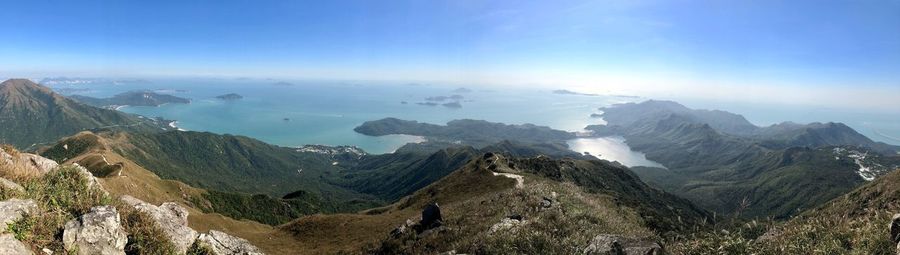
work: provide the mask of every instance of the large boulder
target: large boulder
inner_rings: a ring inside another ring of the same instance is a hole
[[[41,174],[45,174],[58,167],[58,163],[54,161],[37,155],[25,153],[19,153],[20,160],[22,160],[31,168]]]
[[[210,230],[209,234],[201,234],[198,240],[199,244],[209,247],[215,255],[260,255],[264,254],[256,247],[246,240],[241,238],[232,236],[216,230]]]
[[[419,224],[423,230],[431,229],[438,227],[442,225],[443,218],[442,217],[440,208],[437,203],[431,203],[424,208],[422,212],[422,218]]]
[[[21,255],[29,255],[33,254],[29,247],[24,244],[20,241],[15,238],[13,234],[2,234],[0,237],[0,254]]]
[[[71,220],[65,224],[63,235],[63,242],[65,250],[76,251],[80,255],[88,255],[92,254],[101,255],[125,255],[124,249],[127,242],[127,234],[121,224],[120,216],[114,206],[98,206],[91,208],[90,212],[82,216],[78,219]]]
[[[32,200],[11,199],[4,201],[0,202],[0,233],[7,231],[7,225],[14,222],[19,220],[26,214],[31,213],[37,210],[37,204]]]
[[[645,239],[631,238],[615,235],[602,234],[595,237],[584,250],[582,254],[599,255],[652,255],[665,254],[665,253],[661,246],[654,241]]]
[[[188,210],[175,203],[170,202],[164,203],[159,206],[155,206],[130,196],[126,195],[120,199],[124,202],[132,206],[139,211],[148,214],[174,245],[178,254],[185,254],[198,237],[198,233],[188,226]]]

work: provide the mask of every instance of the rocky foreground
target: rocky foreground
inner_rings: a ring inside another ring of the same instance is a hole
[[[0,149],[0,175],[11,179],[0,178],[0,192],[5,200],[0,203],[0,254],[51,254],[59,252],[83,255],[93,254],[112,255],[140,252],[144,249],[158,249],[162,246],[168,247],[164,254],[213,254],[222,255],[243,254],[250,255],[263,253],[248,241],[216,230],[211,230],[207,233],[199,233],[188,226],[188,210],[177,203],[170,202],[153,205],[126,195],[117,199],[110,199],[108,194],[92,174],[85,168],[76,164],[60,166],[53,161],[36,155]],[[39,218],[43,215],[68,211],[83,211],[83,213],[65,221],[62,225],[53,225],[54,220],[60,223],[59,218]],[[40,234],[45,231],[52,234],[44,236]],[[61,237],[56,237],[52,233],[61,233]]]

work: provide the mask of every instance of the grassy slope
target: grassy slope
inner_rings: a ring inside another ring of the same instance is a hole
[[[189,226],[200,232],[206,232],[213,229],[218,230],[247,239],[265,251],[272,254],[289,254],[290,250],[283,247],[282,243],[289,243],[294,239],[271,226],[248,220],[239,220],[217,213],[206,212],[202,209],[211,205],[207,195],[209,191],[192,187],[179,181],[161,179],[157,175],[124,157],[107,150],[102,146],[95,146],[90,150],[84,151],[72,158],[67,162],[81,162],[85,159],[101,155],[109,161],[123,164],[121,176],[111,176],[99,179],[102,186],[114,197],[125,195],[130,195],[147,202],[158,205],[164,202],[175,202],[189,209]],[[100,139],[101,143],[105,144],[104,139],[89,133],[80,133],[78,138],[87,139],[93,138]]]
[[[284,223],[301,216],[316,213],[330,213],[349,210],[355,211],[359,208],[369,208],[378,204],[367,201],[360,202],[352,201],[343,203],[325,200],[317,193],[302,191],[293,192],[290,199],[274,198],[268,195],[262,194],[253,195],[242,193],[210,189],[192,196],[184,196],[187,202],[193,203],[195,208],[201,209],[205,212],[217,212],[238,219],[248,219],[272,225]],[[114,176],[121,175],[120,171],[123,167],[134,168],[136,164],[122,165],[129,161],[108,149],[121,142],[110,142],[127,136],[123,134],[103,134],[111,137],[105,137],[88,132],[83,132],[74,136],[63,139],[57,144],[42,151],[43,155],[60,162],[76,162],[88,168],[96,176]]]
[[[173,179],[183,181],[193,186],[224,191],[255,194],[262,193],[277,197],[300,190],[308,191],[341,211],[351,211],[361,208],[377,205],[367,201],[378,201],[373,197],[331,184],[332,174],[343,167],[334,165],[332,158],[312,153],[301,153],[289,148],[271,145],[247,137],[215,134],[203,132],[178,132],[157,133],[131,133],[103,134],[110,137],[110,146],[112,150],[136,162],[166,179]]]
[[[900,171],[894,171],[849,193],[828,202],[822,206],[805,212],[784,223],[768,224],[753,222],[727,228],[728,232],[699,233],[680,240],[672,240],[669,246],[674,253],[681,254],[826,254],[895,254],[896,246],[889,238],[888,224],[892,215],[900,211],[900,189],[897,185],[900,181]]]
[[[369,252],[414,254],[442,252],[452,250],[463,253],[507,254],[512,253],[577,253],[596,235],[601,233],[653,238],[654,234],[646,209],[634,205],[645,199],[653,200],[671,198],[642,184],[635,176],[626,172],[587,166],[574,173],[567,168],[559,175],[529,168],[545,166],[540,164],[528,164],[518,161],[511,167],[507,164],[496,163],[492,170],[523,175],[525,180],[523,188],[516,188],[514,179],[494,175],[489,168],[493,159],[478,158],[436,182],[389,206],[370,210],[359,214],[317,215],[304,217],[281,228],[296,235],[300,250],[313,254],[332,253],[342,251],[356,252],[362,250]],[[446,228],[428,236],[404,235],[398,238],[388,238],[388,232],[408,219],[417,221],[422,208],[431,201],[440,204]],[[522,215],[526,221],[522,226],[489,234],[490,227],[505,217],[515,214]],[[703,213],[698,210],[693,214],[680,212],[669,216],[675,219],[681,217],[687,222],[699,222],[697,215]],[[546,197],[554,197],[554,208],[540,210],[540,202]],[[569,181],[596,173],[592,180],[581,183]],[[645,206],[654,207],[661,205],[653,203]],[[534,159],[542,162],[546,159]]]

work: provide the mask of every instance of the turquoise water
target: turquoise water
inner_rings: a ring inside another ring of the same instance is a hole
[[[466,86],[471,92],[453,92],[460,86],[450,86],[379,82],[288,81],[294,85],[286,86],[276,85],[274,80],[183,79],[134,82],[121,84],[105,83],[62,85],[56,89],[80,89],[79,94],[98,97],[105,97],[130,90],[150,90],[192,99],[190,104],[173,104],[156,107],[122,107],[120,111],[175,120],[180,129],[249,136],[269,143],[284,146],[299,146],[309,144],[340,145],[355,145],[371,153],[389,153],[409,142],[421,141],[419,137],[399,135],[378,137],[365,136],[354,132],[353,128],[366,121],[392,117],[436,124],[443,124],[450,120],[468,118],[515,124],[531,123],[569,131],[578,131],[590,124],[604,124],[603,120],[589,117],[590,113],[598,113],[597,108],[617,103],[646,100],[642,98],[564,95],[553,94],[551,89]],[[766,125],[787,120],[803,123],[835,121],[844,122],[874,140],[900,145],[900,118],[898,114],[804,107],[689,100],[678,100],[689,107],[725,110],[745,115],[753,124]],[[645,159],[643,154],[632,152],[620,139],[613,138],[577,139],[568,143],[577,152],[586,151],[605,159],[618,161],[626,165],[656,166],[656,163]],[[462,95],[461,108],[417,105],[428,97],[455,95]],[[237,93],[245,97],[241,100],[225,101],[213,98],[226,93]]]
[[[177,126],[187,130],[244,135],[282,146],[298,146],[308,144],[343,145],[356,145],[371,153],[387,153],[420,138],[409,136],[370,137],[353,132],[353,128],[369,120],[393,117],[437,124],[443,124],[451,120],[466,118],[513,124],[531,123],[569,131],[579,131],[587,125],[602,123],[602,120],[589,117],[597,108],[636,99],[613,97],[598,97],[552,94],[550,90],[528,89],[488,88],[473,86],[464,86],[472,91],[464,94],[452,92],[459,86],[422,85],[399,83],[301,82],[292,81],[293,86],[272,85],[276,81],[226,80],[173,80],[123,84],[90,84],[91,91],[78,93],[91,96],[103,97],[130,90],[154,90],[192,99],[190,104],[170,104],[157,107],[122,107],[121,111],[149,116],[177,120]],[[462,108],[417,105],[428,97],[455,95],[462,95]],[[226,93],[236,93],[245,97],[241,100],[225,101],[213,98]]]

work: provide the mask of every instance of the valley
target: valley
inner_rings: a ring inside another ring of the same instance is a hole
[[[407,135],[422,137],[423,141],[402,146],[393,153],[371,154],[355,146],[312,145],[293,147],[273,145],[245,136],[192,131],[97,127],[82,130],[29,151],[56,163],[84,168],[112,198],[129,196],[154,205],[171,202],[187,210],[186,227],[202,233],[218,231],[243,239],[267,254],[396,253],[493,253],[554,251],[560,253],[577,253],[605,247],[605,240],[614,240],[626,250],[659,251],[692,254],[717,243],[760,238],[765,231],[772,242],[732,247],[772,254],[773,247],[801,242],[804,229],[822,227],[809,218],[826,217],[842,227],[830,231],[836,236],[856,227],[877,232],[886,212],[894,209],[888,199],[871,193],[871,187],[882,187],[900,165],[896,146],[875,142],[840,123],[786,124],[756,128],[739,115],[718,111],[694,111],[673,102],[650,101],[602,108],[605,125],[587,125],[588,133],[576,133],[530,124],[505,124],[464,118],[439,125],[392,118],[363,122],[354,131],[370,136]],[[630,167],[571,150],[569,140],[603,138],[611,135],[621,137],[626,146],[660,165]],[[35,83],[16,81],[3,83],[14,88],[5,98],[16,98],[12,106],[35,105],[42,98],[55,98],[56,103],[72,107],[68,114],[81,117],[92,111],[109,111],[70,101]],[[853,248],[872,251],[886,249],[884,238],[854,235],[850,241],[879,244]],[[438,204],[441,216],[436,226],[422,210]],[[56,248],[54,240],[27,239],[25,244]],[[152,118],[111,111],[111,115],[146,122]],[[836,219],[837,215],[858,217],[868,223],[854,223]],[[753,222],[767,218],[762,224],[731,227],[736,222]],[[880,201],[878,208],[860,200],[861,196]],[[723,229],[737,232],[722,236],[706,234]],[[21,181],[39,177],[15,177],[6,172],[3,177]],[[827,244],[816,240],[804,240],[814,247]],[[855,212],[834,213],[837,203],[843,211],[857,208]],[[53,129],[37,129],[52,135]]]

